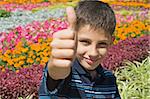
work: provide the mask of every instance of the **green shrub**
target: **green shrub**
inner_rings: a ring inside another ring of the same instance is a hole
[[[3,10],[0,10],[0,17],[10,17],[11,15],[11,13],[7,11]]]
[[[127,65],[124,68],[116,70],[115,74],[117,77],[117,82],[118,86],[122,99],[150,99],[150,57],[147,58],[143,61],[141,63],[136,61],[132,62],[129,62],[129,61],[125,63]]]

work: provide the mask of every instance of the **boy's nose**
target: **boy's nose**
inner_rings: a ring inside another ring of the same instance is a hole
[[[99,55],[98,50],[96,48],[93,48],[89,49],[89,57],[93,58],[97,58]]]

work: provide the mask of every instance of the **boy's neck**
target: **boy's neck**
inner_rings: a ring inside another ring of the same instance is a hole
[[[99,75],[98,74],[96,70],[90,70],[92,71],[88,71],[91,77],[91,79],[92,81],[96,79],[95,78]]]

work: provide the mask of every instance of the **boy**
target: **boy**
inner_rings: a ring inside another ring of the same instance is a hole
[[[104,57],[106,53],[108,48],[112,44],[111,37],[113,32],[114,32],[116,21],[114,13],[108,4],[95,0],[90,1],[83,1],[79,2],[75,10],[71,7],[68,7],[66,11],[67,13],[67,18],[69,25],[68,29],[60,31],[54,34],[54,38],[51,44],[52,48],[52,53],[50,59],[45,68],[43,78],[40,86],[39,93],[39,98],[42,99],[93,99],[91,98],[98,99],[120,99],[120,97],[116,83],[116,79],[114,75],[109,71],[102,68],[101,63],[102,58]]]

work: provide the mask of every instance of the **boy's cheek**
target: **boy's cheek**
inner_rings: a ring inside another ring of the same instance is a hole
[[[107,48],[101,48],[100,47],[99,52],[101,55],[101,56],[105,56],[107,52]]]
[[[77,50],[77,55],[80,55],[84,53],[86,49],[81,47],[78,47]]]

